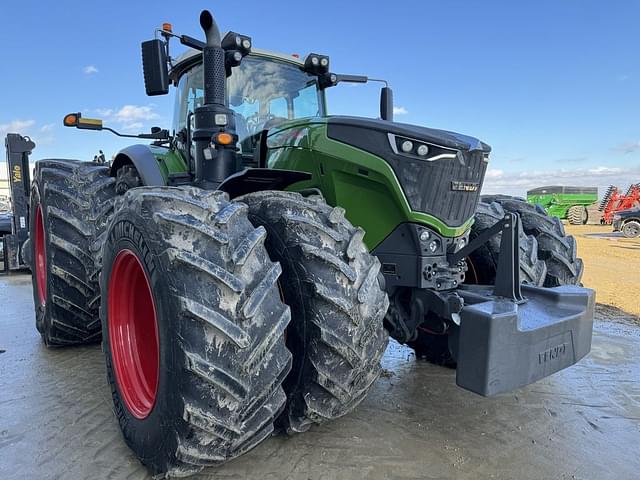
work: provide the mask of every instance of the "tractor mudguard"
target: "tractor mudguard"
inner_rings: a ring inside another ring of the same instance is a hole
[[[242,195],[259,191],[272,190],[283,190],[287,187],[295,183],[311,179],[312,175],[306,172],[277,169],[253,168],[247,168],[230,176],[219,185],[218,189],[227,192],[231,199]]]
[[[590,351],[594,313],[595,295],[594,290],[573,286],[545,288],[522,285],[522,292],[527,301],[521,303],[491,295],[494,287],[478,286],[466,286],[458,290],[466,303],[460,314],[460,326],[457,330],[457,338],[450,339],[457,358],[457,368],[456,383],[461,387],[484,396],[489,396],[509,391],[534,382],[576,363]]]
[[[162,186],[166,185],[165,179],[161,172],[159,164],[148,145],[136,144],[125,148],[119,151],[111,165],[110,175],[115,177],[118,169],[127,164],[133,164],[137,171],[144,186]]]

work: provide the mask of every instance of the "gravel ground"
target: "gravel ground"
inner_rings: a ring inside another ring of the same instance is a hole
[[[611,226],[591,225],[578,226],[572,225],[565,225],[567,233],[574,235],[578,243],[578,255],[583,259],[585,266],[583,281],[584,286],[595,289],[597,302],[619,308],[626,312],[640,324],[640,238],[630,239],[625,238],[619,233],[614,233]]]

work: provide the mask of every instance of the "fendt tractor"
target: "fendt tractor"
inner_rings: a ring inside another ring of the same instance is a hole
[[[595,293],[579,286],[582,269],[573,237],[565,236],[562,224],[537,207],[509,197],[479,198],[491,147],[471,137],[392,121],[392,92],[387,85],[381,90],[380,119],[328,115],[324,92],[343,82],[370,82],[366,76],[333,74],[328,56],[311,53],[305,59],[253,50],[251,37],[230,32],[222,36],[210,12],[199,15],[206,41],[175,34],[167,23],[141,46],[146,94],[163,96],[173,84],[177,95],[173,130],[157,128],[136,137],[153,142],[128,147],[116,154],[110,165],[69,160],[37,161],[31,194],[30,236],[25,250],[32,266],[36,325],[47,346],[62,346],[102,340],[114,409],[126,442],[155,476],[187,475],[243,454],[276,431],[295,433],[348,413],[361,402],[381,372],[380,361],[390,336],[433,362],[456,367],[457,385],[482,395],[493,395],[526,385],[575,363],[590,351]],[[64,117],[64,125],[89,130],[114,130],[75,112]],[[171,38],[190,48],[175,60],[168,50]]]

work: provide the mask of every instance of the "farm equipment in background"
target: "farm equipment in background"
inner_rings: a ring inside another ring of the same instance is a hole
[[[250,37],[232,32],[222,36],[211,14],[204,10],[199,17],[207,41],[173,33],[169,23],[141,46],[147,95],[165,95],[173,83],[177,91],[174,128],[136,136],[154,143],[127,147],[118,153],[110,165],[69,160],[42,160],[37,163],[31,193],[31,238],[36,326],[49,347],[102,340],[115,410],[126,442],[155,475],[186,476],[249,451],[277,428],[293,434],[346,414],[363,400],[379,374],[389,335],[433,362],[457,367],[456,382],[462,387],[482,395],[493,395],[526,385],[576,363],[590,351],[595,293],[579,286],[584,266],[577,256],[575,239],[564,232],[562,222],[523,200],[505,196],[479,197],[491,148],[474,137],[393,121],[392,91],[385,85],[380,94],[380,119],[328,115],[324,90],[345,82],[366,83],[369,77],[332,73],[328,56],[312,53],[302,58],[254,50]],[[88,130],[111,130],[100,122],[73,112],[64,118],[63,125]],[[169,39],[192,48],[176,60],[169,56]]]
[[[625,237],[630,238],[635,238],[640,237],[640,208],[636,207],[630,209],[619,211],[613,215],[613,226],[614,232],[622,232]]]
[[[614,215],[622,211],[634,208],[640,207],[640,182],[629,186],[626,193],[622,194],[618,188],[618,187],[611,185],[607,190],[599,205],[599,209],[602,214],[601,224],[612,224],[614,220]]]
[[[550,216],[568,220],[570,224],[579,225],[586,224],[590,219],[590,211],[587,207],[597,202],[598,198],[598,191],[596,187],[554,186],[547,186],[537,188],[527,191],[527,202],[541,205]]]
[[[29,193],[31,181],[30,174],[29,156],[35,147],[35,143],[28,137],[13,133],[9,133],[5,139],[5,143],[7,158],[6,162],[8,174],[10,193],[10,211],[0,213],[0,239],[1,249],[0,254],[1,272],[6,273],[10,271],[28,268],[23,254],[28,255],[28,248],[23,247],[29,236]]]

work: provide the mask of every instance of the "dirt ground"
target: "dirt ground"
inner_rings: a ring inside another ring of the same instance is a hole
[[[640,238],[632,239],[625,238],[619,233],[612,233],[612,226],[590,225],[579,226],[571,225],[565,225],[566,232],[574,235],[578,243],[578,255],[583,259],[585,266],[585,271],[582,279],[584,286],[595,289],[597,302],[619,308],[629,313],[640,323]]]
[[[612,307],[598,307],[591,354],[576,365],[532,385],[492,398],[483,398],[455,386],[455,371],[416,360],[409,350],[392,341],[382,361],[386,372],[356,411],[336,421],[293,437],[278,436],[269,439],[251,452],[219,468],[206,470],[197,480],[232,479],[280,480],[387,479],[473,480],[496,479],[539,480],[628,480],[640,478],[640,381],[640,329],[624,312]],[[0,278],[0,480],[35,479],[147,479],[148,473],[125,445],[113,413],[100,345],[61,349],[45,349],[35,329],[30,277],[24,274]]]

